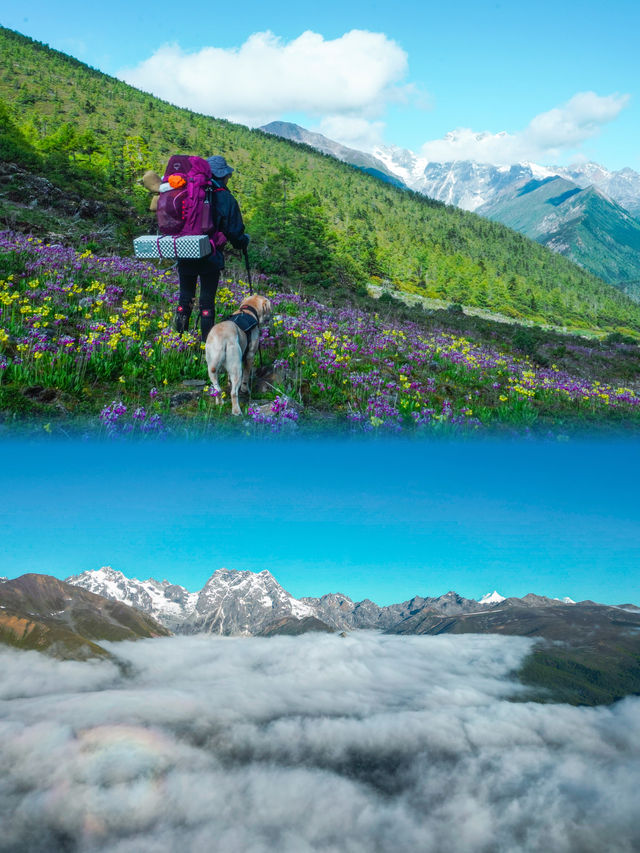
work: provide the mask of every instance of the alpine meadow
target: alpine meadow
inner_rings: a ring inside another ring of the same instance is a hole
[[[232,180],[252,239],[249,254],[258,289],[268,293],[277,310],[273,323],[262,331],[261,358],[243,421],[253,431],[303,428],[440,432],[634,430],[639,422],[640,304],[573,263],[501,225],[390,184],[302,145],[172,106],[17,33],[0,30],[0,114],[2,243],[0,297],[2,302],[0,403],[5,423],[54,430],[74,424],[102,433],[206,432],[213,426],[238,429],[204,383],[206,370],[196,335],[177,336],[171,323],[176,284],[171,266],[131,259],[131,238],[156,229],[140,177],[148,168],[161,172],[174,150],[224,154],[237,170]],[[217,302],[230,312],[248,291],[240,260],[231,261]]]

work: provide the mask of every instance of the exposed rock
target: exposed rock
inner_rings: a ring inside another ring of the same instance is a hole
[[[200,394],[199,391],[181,391],[170,396],[170,407],[174,408],[199,398]]]
[[[53,208],[61,211],[66,214],[84,219],[95,219],[107,213],[107,208],[105,204],[94,199],[86,199],[75,193],[65,191],[51,183],[47,178],[33,174],[13,163],[0,161],[0,183],[9,185],[4,194],[8,200],[30,207]]]
[[[310,632],[316,632],[333,633],[333,629],[317,618],[312,616],[310,616],[300,619],[293,617],[283,617],[271,623],[260,632],[259,636],[291,635],[299,635]]]
[[[47,575],[27,574],[13,580],[6,580],[0,586],[0,642],[20,648],[45,651],[57,657],[81,659],[94,656],[110,656],[99,643],[104,640],[125,640],[169,635],[169,631],[147,615],[118,601],[113,601]]]

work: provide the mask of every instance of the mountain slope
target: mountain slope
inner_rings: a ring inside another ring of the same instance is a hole
[[[515,191],[511,190],[500,195],[491,202],[478,208],[479,214],[501,222],[556,251],[565,255],[609,282],[621,285],[640,280],[640,223],[623,208],[592,187],[583,189],[560,177],[551,177],[544,180],[527,182]]]
[[[640,694],[640,613],[626,608],[602,605],[589,601],[569,605],[540,596],[529,595],[521,599],[509,598],[482,612],[445,616],[423,611],[408,618],[391,629],[389,633],[434,635],[446,633],[461,634],[465,633],[498,634],[541,638],[519,673],[522,680],[538,690],[537,697],[578,704],[594,704],[609,703],[630,694]]]
[[[566,260],[505,228],[395,187],[301,145],[175,107],[94,70],[73,59],[5,29],[0,29],[0,96],[6,103],[13,121],[41,161],[43,170],[54,183],[81,190],[95,199],[122,197],[137,204],[141,214],[149,202],[137,181],[148,166],[160,171],[175,148],[207,154],[217,151],[228,156],[236,169],[233,187],[241,201],[250,230],[254,228],[253,261],[268,271],[290,278],[297,287],[302,274],[310,286],[347,294],[371,281],[429,297],[456,302],[471,301],[497,311],[509,310],[515,316],[562,323],[564,308],[591,319],[595,308],[629,326],[636,322],[628,300]],[[34,216],[27,202],[0,200],[1,213],[17,221]],[[148,227],[125,217],[115,225],[120,240]],[[285,214],[285,228],[279,229],[272,215],[274,196]]]
[[[0,641],[19,648],[47,651],[55,656],[82,659],[93,656],[108,656],[108,652],[99,645],[100,640],[126,640],[169,635],[165,628],[139,611],[118,601],[113,601],[46,575],[26,574],[14,580],[7,580],[0,585]]]

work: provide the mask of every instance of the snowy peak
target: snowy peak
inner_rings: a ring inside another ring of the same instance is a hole
[[[313,133],[297,125],[284,122],[273,122],[260,129],[296,141],[305,143],[318,150],[392,181],[396,179],[409,188],[439,201],[471,211],[491,203],[501,194],[514,189],[517,185],[533,179],[540,180],[555,176],[563,177],[583,190],[592,186],[636,216],[640,213],[640,174],[629,168],[611,171],[596,163],[590,162],[568,166],[547,166],[526,161],[510,165],[499,165],[469,160],[431,161],[407,149],[392,145],[377,146],[370,154],[347,147],[320,134]],[[454,130],[446,135],[446,139],[455,143],[463,132]],[[482,132],[475,137],[480,141],[493,134]]]
[[[199,594],[193,618],[185,627],[185,631],[227,634],[256,634],[271,622],[284,617],[304,618],[316,615],[312,607],[294,598],[277,582],[271,573],[265,570],[258,573],[223,569],[215,571]]]
[[[505,597],[501,595],[495,590],[491,593],[486,594],[479,599],[478,603],[482,605],[490,605],[499,603],[505,600]]]
[[[198,596],[197,593],[190,593],[183,587],[172,584],[165,580],[161,582],[151,579],[144,581],[128,578],[121,572],[108,566],[94,571],[86,571],[78,575],[67,578],[67,582],[108,598],[119,601],[151,615],[160,622],[171,629],[175,628],[194,612]]]
[[[256,572],[220,569],[211,576],[200,592],[190,592],[183,587],[165,580],[161,582],[151,579],[144,581],[128,578],[121,572],[107,566],[95,571],[87,571],[66,580],[70,583],[113,600],[119,601],[149,614],[171,630],[187,633],[208,632],[223,634],[256,634],[274,620],[285,618],[302,619],[317,615],[311,606],[297,600],[281,587],[269,571]]]

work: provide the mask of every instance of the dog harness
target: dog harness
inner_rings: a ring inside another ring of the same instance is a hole
[[[224,319],[233,323],[246,334],[259,325],[259,316],[256,310],[252,306],[243,306],[242,310]],[[245,312],[251,312],[251,316]]]
[[[257,312],[252,306],[246,305],[241,310],[226,318],[224,320],[232,322],[247,335],[247,345],[249,334],[254,328],[259,327],[259,316]],[[245,346],[242,355],[243,362],[249,346]],[[258,339],[258,350],[261,356],[260,343]],[[245,312],[250,312],[251,316]]]

